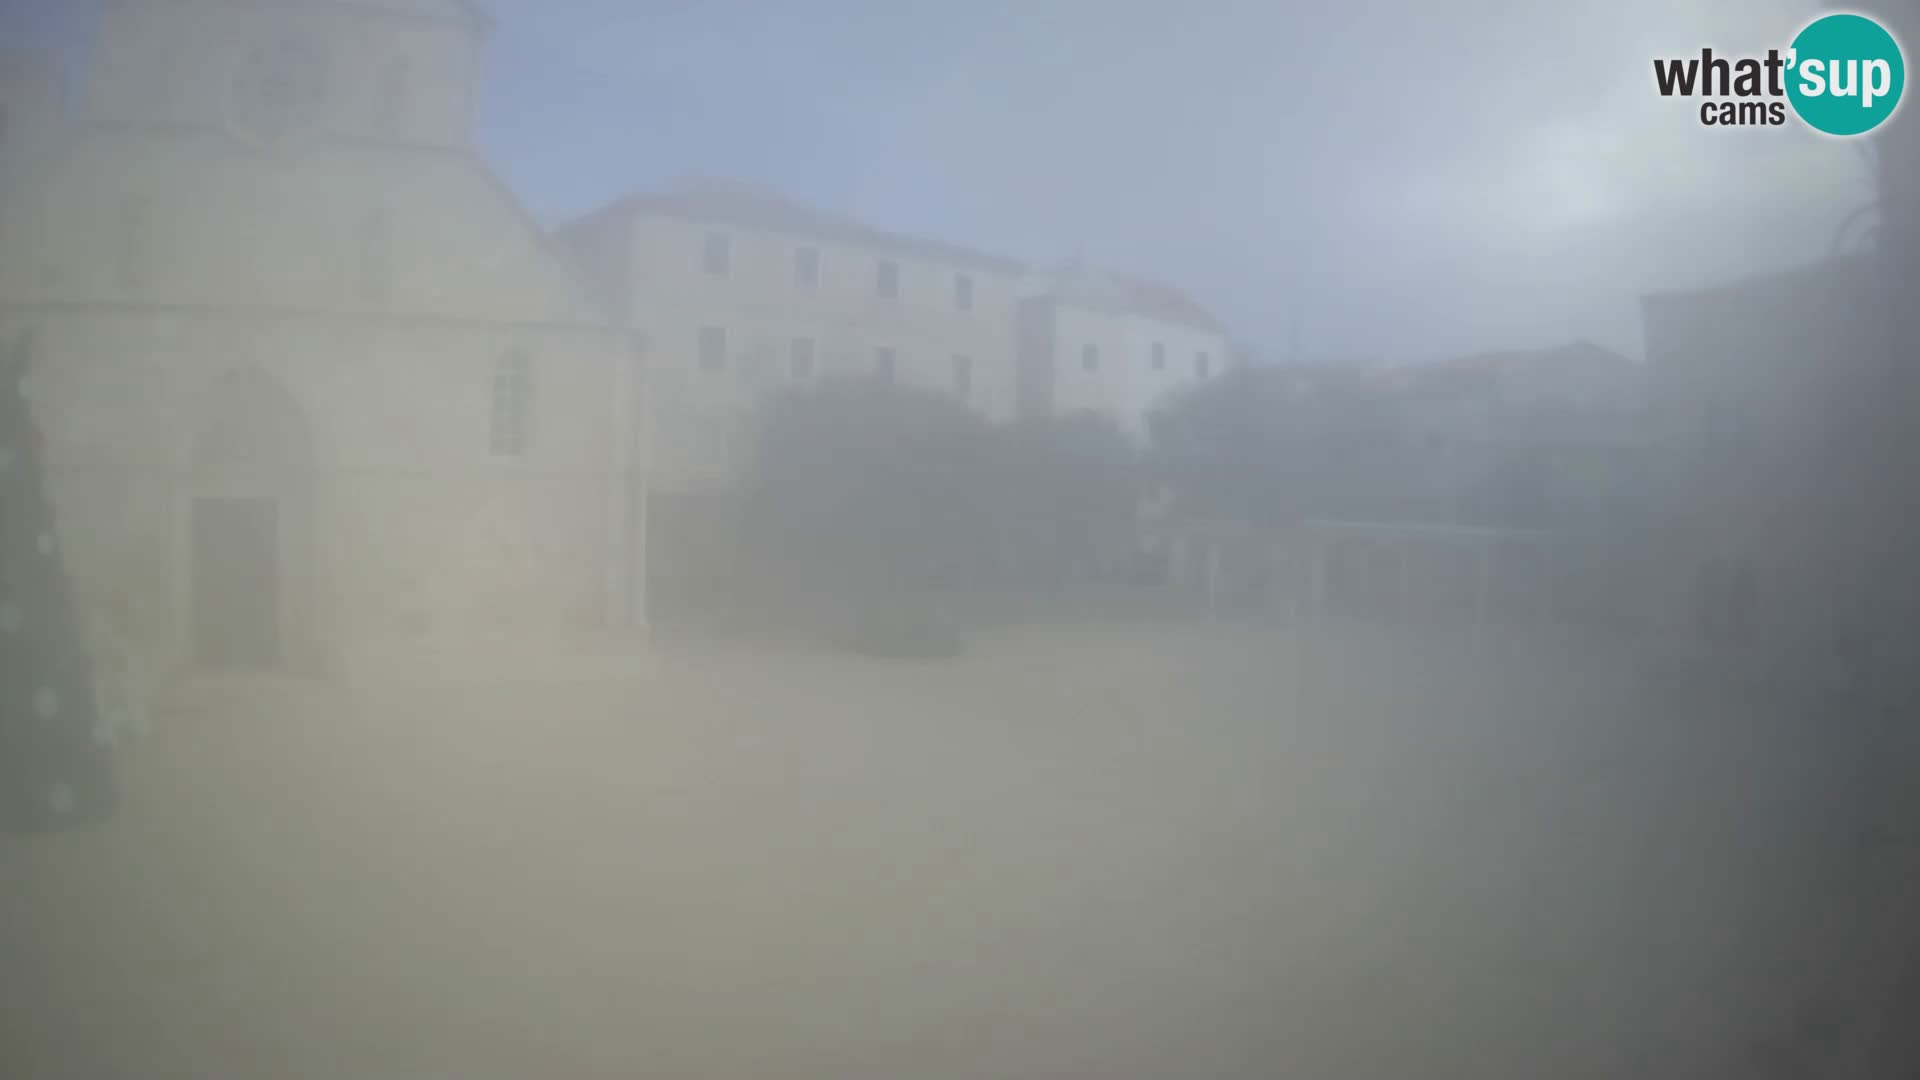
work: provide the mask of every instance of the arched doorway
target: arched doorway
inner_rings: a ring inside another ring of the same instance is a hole
[[[267,668],[303,661],[312,648],[310,609],[312,593],[311,517],[313,457],[305,416],[280,382],[267,373],[252,369],[228,373],[209,384],[191,444],[183,501],[185,536],[186,631],[190,657],[197,666]]]

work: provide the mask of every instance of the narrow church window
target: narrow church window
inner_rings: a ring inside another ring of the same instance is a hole
[[[524,456],[527,450],[532,390],[531,361],[523,351],[515,350],[498,360],[493,377],[490,446],[493,453],[500,456]]]

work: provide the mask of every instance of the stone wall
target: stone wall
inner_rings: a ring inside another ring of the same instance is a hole
[[[79,593],[90,604],[121,597],[143,646],[164,667],[190,659],[189,507],[196,496],[226,492],[230,472],[281,503],[284,634],[296,661],[328,667],[356,647],[394,639],[504,632],[539,634],[598,624],[606,615],[608,577],[614,338],[593,331],[150,314],[95,311],[0,318],[0,333],[31,328],[37,344],[30,396],[43,436],[62,540]],[[264,473],[243,463],[215,468],[196,456],[196,439],[215,421],[225,381],[238,374],[282,391],[295,427],[284,445],[246,451],[295,459],[297,467]],[[524,349],[533,366],[530,436],[525,457],[497,457],[488,449],[494,363],[506,349]]]

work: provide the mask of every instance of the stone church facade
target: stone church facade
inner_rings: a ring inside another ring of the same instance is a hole
[[[486,22],[456,0],[114,0],[104,5],[93,54],[70,108],[51,65],[13,56],[0,73],[7,145],[0,149],[0,339],[32,349],[30,386],[68,566],[81,602],[110,616],[162,670],[233,665],[330,672],[422,642],[551,638],[637,622],[628,568],[638,560],[638,357],[550,250],[538,228],[467,141]]]

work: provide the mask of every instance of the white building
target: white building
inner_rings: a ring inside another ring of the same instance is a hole
[[[697,182],[671,192],[630,196],[557,230],[557,241],[597,284],[612,308],[644,339],[655,391],[656,490],[672,493],[722,487],[736,477],[748,451],[754,407],[781,388],[829,377],[872,376],[951,395],[995,421],[1014,413],[1014,319],[1022,266],[1013,260],[889,232],[797,205],[774,194],[737,184]]]
[[[1027,281],[1021,308],[1018,412],[1027,417],[1055,416],[1088,410],[1111,418],[1132,438],[1145,440],[1151,411],[1173,394],[1215,378],[1236,361],[1227,334],[1218,320],[1183,291],[1155,281],[1073,265],[1033,272]]]
[[[645,421],[652,471],[645,499],[647,603],[655,612],[700,611],[721,601],[740,565],[739,483],[752,457],[758,408],[781,390],[828,378],[880,378],[950,396],[994,421],[1010,419],[1016,410],[1015,322],[1022,265],[1013,260],[890,232],[810,209],[759,189],[708,180],[665,193],[633,195],[556,230],[556,243],[590,280],[645,352],[650,403]]]

